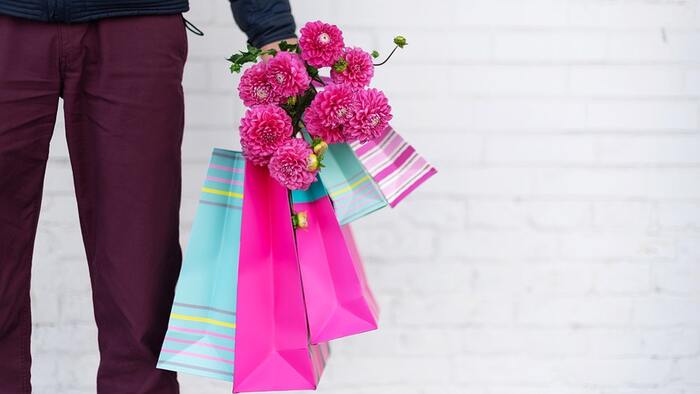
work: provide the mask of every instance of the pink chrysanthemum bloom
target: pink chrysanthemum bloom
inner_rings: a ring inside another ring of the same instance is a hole
[[[258,63],[246,70],[242,76],[238,88],[240,97],[246,106],[251,106],[263,104],[278,104],[280,100],[280,94],[275,90],[275,86],[268,81],[267,63]]]
[[[315,181],[318,170],[318,166],[314,164],[315,160],[315,156],[309,144],[302,139],[294,138],[283,143],[272,156],[269,163],[269,169],[271,177],[290,190],[306,190]]]
[[[315,67],[321,67],[332,66],[338,59],[341,56],[344,43],[341,30],[335,25],[325,23],[318,21],[306,23],[300,30],[300,35],[299,44],[301,51],[301,56],[306,62]]]
[[[354,92],[352,88],[345,84],[328,85],[324,90],[318,93],[304,114],[304,122],[309,133],[314,136],[319,138],[328,143],[337,143],[346,141],[346,137],[344,131],[348,124],[354,118],[354,108],[356,100],[354,96]]]
[[[306,70],[305,65],[299,55],[288,52],[280,52],[268,61],[267,68],[267,77],[270,84],[274,86],[276,91],[284,98],[297,95],[303,93],[309,86],[311,79]]]
[[[277,149],[282,144],[290,139],[293,132],[291,119],[283,109],[275,105],[259,105],[251,108],[246,111],[245,115],[241,120],[240,131],[241,143],[245,157],[256,165],[267,165],[271,156]]]
[[[386,97],[382,91],[375,89],[369,89],[356,92],[356,105],[354,114],[347,127],[345,133],[349,141],[359,140],[361,142],[366,142],[380,136],[385,130],[388,125],[388,122],[392,119],[391,108]]]
[[[346,63],[343,71],[338,72],[335,67],[331,68],[331,78],[336,83],[346,83],[355,88],[361,88],[368,86],[374,74],[374,66],[372,60],[371,55],[359,48],[345,48],[341,57]]]

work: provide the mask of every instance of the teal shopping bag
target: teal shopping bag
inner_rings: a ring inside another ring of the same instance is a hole
[[[386,206],[387,202],[374,180],[357,158],[349,145],[341,143],[339,144],[331,144],[324,156],[323,161],[324,167],[319,171],[319,175],[333,203],[339,224],[344,225]]]
[[[222,149],[214,149],[201,193],[189,242],[184,258],[167,331],[158,363],[159,368],[229,381],[233,380],[234,344],[236,321],[236,304],[239,249],[243,197],[244,159],[241,153]]]

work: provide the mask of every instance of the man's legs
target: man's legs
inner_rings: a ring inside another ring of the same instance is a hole
[[[181,261],[178,229],[181,181],[180,149],[184,124],[184,103],[181,82],[187,49],[186,36],[181,15],[106,19],[86,24],[65,26],[63,38],[67,41],[64,96],[67,136],[79,209],[81,226],[90,271],[101,358],[97,380],[97,393],[170,394],[179,392],[175,373],[156,369],[156,362],[165,333]]]
[[[24,394],[31,392],[30,377],[31,358],[30,353],[31,319],[29,291],[32,253],[40,207],[44,176],[50,141],[54,126],[60,87],[59,62],[60,50],[56,26],[3,16],[0,16],[0,393]]]

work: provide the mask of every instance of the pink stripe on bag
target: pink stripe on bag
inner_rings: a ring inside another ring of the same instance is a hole
[[[211,176],[208,176],[204,179],[211,181],[220,183],[224,183],[232,185],[240,186],[244,186],[242,182],[237,180],[231,180],[223,178]]]
[[[428,179],[437,173],[437,170],[431,167],[427,172],[418,178],[412,183],[402,192],[397,196],[395,197],[394,201],[394,205],[398,204],[401,201],[413,191]]]
[[[365,143],[354,143],[350,145],[360,161],[374,179],[390,206],[394,207],[419,186],[437,172],[423,157],[418,154],[412,146],[407,143],[394,129],[389,126],[384,134],[376,139]]]
[[[210,163],[209,168],[222,170],[234,173],[238,173],[242,174],[243,173],[243,169],[226,166],[215,164],[211,164]]]
[[[200,358],[205,359],[217,361],[233,365],[234,363],[233,361],[225,359],[224,358],[205,355],[177,350],[163,348],[161,352],[170,353],[174,353],[180,355],[188,356],[196,358]]]
[[[166,341],[175,342],[180,343],[191,344],[199,346],[212,348],[226,351],[230,352],[234,352],[234,348],[231,348],[223,346],[211,344],[201,343],[197,341],[181,339],[172,337],[167,337],[166,335],[165,340]]]
[[[380,143],[385,140],[385,137],[389,134],[392,129],[391,126],[387,126],[386,130],[378,137],[374,140],[363,143],[356,142],[351,144],[354,149],[355,149],[355,153],[359,156],[363,156],[369,151],[375,147]]]
[[[397,157],[389,164],[380,171],[374,177],[375,181],[380,182],[385,179],[396,171],[396,169],[400,167],[414,154],[415,150],[409,145],[407,145],[407,148]]]
[[[391,134],[379,143],[374,143],[374,147],[361,155],[365,158],[367,168],[375,168],[380,165],[389,157],[395,154],[402,149],[405,149],[406,144],[397,134]],[[374,142],[370,141],[368,144]]]
[[[198,330],[175,326],[169,326],[168,329],[171,330],[190,333],[197,334],[201,334],[233,340],[235,340],[235,337],[233,336],[221,334],[218,333],[205,330]]]

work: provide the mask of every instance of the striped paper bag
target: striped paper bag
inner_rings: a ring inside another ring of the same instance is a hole
[[[220,149],[214,149],[200,197],[199,203],[177,286],[169,324],[158,362],[158,368],[203,376],[232,382],[233,375],[239,245],[241,230],[244,170],[244,161],[242,153]]]
[[[331,144],[323,159],[324,168],[318,173],[333,203],[338,221],[341,225],[347,224],[355,220],[386,206],[387,202],[375,182],[347,144],[342,143],[338,144]]]
[[[371,175],[391,207],[395,206],[425,181],[437,172],[429,163],[390,126],[389,125],[383,135],[371,141],[364,143],[357,142],[350,144],[356,156]]]

